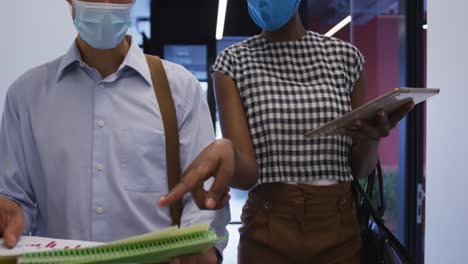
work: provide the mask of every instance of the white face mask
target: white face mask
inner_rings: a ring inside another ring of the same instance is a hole
[[[116,47],[124,38],[130,25],[130,13],[133,3],[129,4],[98,3],[90,2],[85,2],[78,0],[73,0],[76,14],[75,15],[74,23],[80,36],[90,45],[94,48],[99,49],[111,49]]]

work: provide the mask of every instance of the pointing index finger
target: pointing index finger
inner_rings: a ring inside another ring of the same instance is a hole
[[[158,203],[161,207],[167,206],[172,204],[178,200],[182,200],[184,195],[194,190],[197,186],[202,185],[205,181],[210,175],[211,167],[214,165],[208,162],[198,166],[190,167],[183,177],[181,182],[174,187],[170,192],[161,198]]]
[[[181,200],[185,194],[191,191],[191,190],[184,182],[180,182],[182,183],[177,184],[169,193],[164,196],[158,201],[158,205],[161,207],[169,206],[178,200]]]

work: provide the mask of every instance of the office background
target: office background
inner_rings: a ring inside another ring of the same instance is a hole
[[[468,37],[462,32],[468,21],[463,12],[468,10],[468,2],[461,0],[426,0],[409,1],[397,0],[303,0],[300,12],[307,28],[324,34],[341,21],[351,15],[353,21],[336,33],[335,37],[349,41],[361,49],[365,56],[370,98],[394,87],[411,85],[441,88],[441,94],[427,103],[427,112],[422,106],[409,117],[382,142],[379,153],[384,166],[388,205],[386,219],[390,227],[418,258],[418,263],[464,263],[467,258],[468,231],[464,224],[468,218],[468,206],[464,201],[464,188],[468,182],[464,168],[468,144],[465,134],[467,109],[463,99],[468,95],[465,82],[466,68],[464,62],[468,61]],[[227,8],[224,38],[220,40],[215,39],[218,5],[218,0],[193,2],[179,1],[137,0],[133,16],[133,26],[131,32],[142,46],[147,51],[184,65],[201,81],[212,109],[212,115],[219,137],[219,132],[208,70],[220,49],[259,32],[246,13],[245,0],[230,0]],[[65,1],[49,0],[16,0],[5,2],[0,10],[1,35],[0,48],[4,59],[0,66],[0,113],[3,108],[5,93],[13,81],[26,70],[58,57],[68,49],[76,35],[68,6]],[[232,235],[229,247],[226,251],[226,263],[234,263],[241,206],[245,197],[245,192],[233,191],[233,220],[229,228]]]

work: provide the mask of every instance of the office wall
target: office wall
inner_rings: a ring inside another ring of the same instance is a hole
[[[27,70],[33,67],[54,59],[67,51],[76,36],[76,32],[71,17],[69,7],[65,0],[7,0],[1,1],[0,14],[0,50],[1,54],[0,69],[0,113],[3,113],[4,99],[7,90],[11,83]]]
[[[441,87],[441,94],[430,100],[427,106],[427,158],[426,173],[427,177],[426,204],[426,239],[425,258],[427,264],[452,263],[450,264],[468,263],[468,226],[468,201],[466,194],[468,187],[468,109],[467,105],[468,91],[468,84],[467,80],[468,72],[468,35],[465,30],[468,25],[468,17],[465,13],[468,9],[468,1],[460,0],[428,0],[428,52],[427,57],[428,87]]]

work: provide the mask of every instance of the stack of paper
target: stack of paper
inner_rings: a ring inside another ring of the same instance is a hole
[[[47,238],[29,237],[22,237],[16,248],[12,249],[0,248],[0,264],[9,263],[130,263],[149,263],[168,262],[174,257],[201,253],[213,246],[218,241],[225,238],[218,238],[214,231],[209,229],[209,224],[203,224],[185,228],[172,227],[163,231],[137,236],[107,244],[80,241],[60,240]]]

